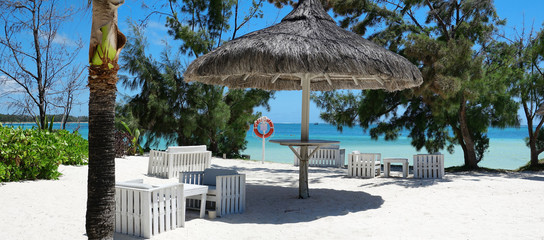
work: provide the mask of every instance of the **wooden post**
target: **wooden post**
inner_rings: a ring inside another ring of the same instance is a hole
[[[302,92],[302,104],[301,137],[301,141],[309,141],[309,112],[310,90],[310,77],[306,74],[301,78]],[[304,199],[309,198],[308,177],[308,162],[309,158],[308,153],[308,146],[301,146],[300,156],[301,156],[299,168],[299,198]]]
[[[264,164],[265,158],[265,142],[264,133],[263,131],[262,146],[262,164]]]

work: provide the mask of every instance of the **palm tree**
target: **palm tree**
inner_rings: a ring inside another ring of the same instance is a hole
[[[117,8],[123,4],[125,0],[88,0],[88,4],[92,4],[92,27],[89,50],[89,58],[90,62],[88,84],[90,90],[89,111],[89,152],[88,175],[88,193],[86,219],[86,230],[89,239],[113,239],[115,211],[115,161],[114,138],[114,126],[117,73],[119,68],[117,61],[121,50],[126,42],[126,37],[118,30],[117,19]]]

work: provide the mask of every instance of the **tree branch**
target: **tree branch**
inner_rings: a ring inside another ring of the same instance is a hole
[[[413,14],[412,9],[407,9],[406,13],[418,28],[420,28],[421,31],[428,33],[415,17]],[[400,4],[392,2],[388,0],[384,0],[385,3],[390,4],[396,7],[396,9],[405,9],[409,7],[407,5],[403,6],[400,5]]]
[[[255,16],[259,9],[260,8],[254,8],[253,10],[244,20],[239,26],[236,26],[236,21],[237,19],[235,17],[235,29],[233,34],[233,38],[232,39],[236,38],[235,37],[236,32],[248,22]],[[259,6],[262,4],[263,0],[259,0],[257,6]],[[238,8],[238,2],[236,5],[236,14],[237,16]]]
[[[145,17],[141,20],[138,22],[140,22],[139,25],[140,27],[144,26],[151,16],[156,15],[154,14],[162,15],[170,17],[174,17],[173,15],[168,13],[157,11],[152,11]]]
[[[409,16],[412,20],[421,30],[422,31],[427,33],[428,34],[427,30],[426,32],[422,25],[420,25],[420,24],[414,16],[412,11],[410,10],[412,9],[408,10],[408,12],[407,12]]]
[[[11,45],[11,40],[10,42],[11,37],[7,35],[8,33],[7,24],[7,20],[4,25],[5,41],[2,41],[2,39],[0,39],[0,44],[5,46],[20,54],[35,60],[35,57],[23,51],[19,50],[20,48],[21,47],[16,47]],[[9,32],[11,33],[15,32],[10,29]]]
[[[538,136],[538,135],[544,123],[544,118],[541,118],[541,119],[535,130],[534,134],[536,135],[534,136]]]
[[[457,32],[458,29],[462,24],[465,20],[465,17],[468,15],[464,15],[459,18],[460,8],[459,10],[460,5],[458,4],[456,4],[456,26],[454,30],[454,32]]]
[[[235,9],[234,24],[235,27],[233,32],[232,39],[234,39],[236,35],[236,33],[238,29],[237,25],[238,11],[238,9],[239,5],[238,0],[235,5]]]
[[[440,25],[444,35],[446,36],[446,40],[449,40],[450,38],[449,33],[447,29],[447,27],[444,21],[438,14],[436,11],[436,10],[432,5],[429,0],[425,0],[425,1],[427,4],[432,13],[435,17],[437,21],[438,25]]]
[[[5,71],[2,69],[0,69],[0,73],[1,72],[7,76],[21,86],[27,93],[36,104],[38,104],[38,102],[33,95],[30,90],[25,84],[21,82],[9,73]]]
[[[9,50],[11,50],[11,51],[13,55],[12,56],[15,60],[17,64],[22,71],[23,71],[30,76],[35,79],[37,79],[37,76],[36,76],[25,68],[22,64],[18,57],[18,54],[16,54],[18,48],[17,46],[13,46],[10,39],[11,39],[8,34],[7,23],[6,24],[4,28],[4,32],[6,39],[6,43]]]
[[[537,70],[542,77],[544,77],[544,73],[543,73],[538,65],[539,64],[537,64],[534,62],[532,63],[533,65]]]

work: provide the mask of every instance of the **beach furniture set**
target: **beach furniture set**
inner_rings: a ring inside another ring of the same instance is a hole
[[[381,154],[377,153],[370,154],[366,153],[353,152],[348,155],[348,176],[355,177],[372,178],[376,176],[380,176],[381,164],[380,157],[381,159]],[[413,156],[413,168],[414,178],[442,178],[444,175],[444,155],[438,153],[434,154],[418,154]],[[384,177],[390,177],[391,163],[398,163],[402,164],[402,174],[403,178],[407,178],[409,173],[409,162],[407,158],[384,158],[383,161]]]
[[[361,153],[358,151],[354,151],[348,155],[348,162],[347,166],[348,172],[348,176],[353,177],[372,178],[381,175],[382,163],[381,153]],[[444,155],[438,153],[433,154],[418,154],[413,156],[413,170],[414,178],[442,178],[444,175]],[[345,149],[340,149],[340,145],[330,145],[318,149],[309,160],[309,166],[316,167],[345,167]],[[402,175],[404,178],[408,177],[409,171],[409,162],[407,158],[383,158],[383,170],[384,177],[390,177],[391,164],[402,164]],[[300,162],[299,158],[295,155],[294,160],[294,165],[298,166]],[[313,152],[316,147],[309,147],[309,152]],[[300,148],[296,148],[294,152],[300,152]]]
[[[149,238],[154,235],[180,227],[184,227],[186,208],[195,208],[200,210],[200,218],[204,217],[207,206],[214,210],[208,210],[210,218],[227,214],[241,213],[245,210],[246,184],[245,174],[240,174],[234,170],[210,168],[211,152],[206,150],[206,145],[196,146],[170,147],[165,151],[152,151],[149,158],[148,175],[163,178],[178,178],[177,182],[161,185],[152,185],[144,183],[142,179],[138,179],[116,183],[115,199],[116,203],[116,222],[115,231],[121,233],[145,238]]]

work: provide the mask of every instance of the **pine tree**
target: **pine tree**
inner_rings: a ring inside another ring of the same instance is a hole
[[[407,57],[420,67],[425,81],[420,87],[399,92],[371,91],[364,91],[359,95],[352,93],[326,93],[312,97],[327,113],[321,115],[323,119],[339,127],[344,125],[353,126],[357,120],[364,129],[370,128],[370,134],[375,139],[382,135],[388,140],[396,139],[402,129],[408,129],[412,144],[418,151],[424,147],[431,153],[447,148],[452,153],[454,145],[460,145],[463,150],[465,168],[476,169],[489,145],[489,139],[486,134],[488,127],[502,127],[519,124],[517,117],[517,104],[508,93],[508,85],[503,79],[495,78],[486,72],[487,47],[494,32],[504,22],[498,18],[491,0],[474,1],[454,0],[434,0],[388,1],[377,0],[373,1],[354,1],[359,4],[345,4],[340,1],[332,1],[333,12],[345,18],[340,23],[345,27],[351,27],[353,31],[362,35],[372,28],[376,29],[368,38]],[[419,13],[427,13],[424,19],[419,18]]]
[[[528,138],[526,140],[527,145],[530,149],[530,157],[529,168],[538,169],[539,161],[538,157],[540,153],[544,152],[544,134],[541,134],[541,129],[544,124],[544,120],[541,107],[544,102],[544,69],[541,67],[544,59],[544,28],[538,32],[527,32],[515,33],[513,38],[505,36],[501,37],[490,45],[492,59],[492,74],[497,78],[503,79],[510,84],[510,91],[515,98],[519,100],[527,121]]]
[[[146,40],[144,35],[138,27],[133,26],[133,36],[129,37],[129,42],[125,48],[128,54],[122,55],[123,69],[136,77],[131,79],[125,77],[123,81],[124,85],[136,89],[141,88],[141,92],[131,99],[128,103],[133,115],[138,119],[139,127],[147,132],[148,140],[145,147],[156,145],[161,139],[167,139],[170,144],[187,145],[196,145],[205,144],[211,152],[219,156],[225,153],[229,157],[240,157],[247,144],[245,140],[248,125],[259,117],[259,113],[253,113],[253,108],[259,106],[269,107],[268,100],[273,96],[273,92],[251,89],[247,90],[231,89],[221,86],[215,86],[198,83],[186,83],[183,79],[183,65],[180,61],[180,55],[172,55],[172,49],[167,47],[163,50],[160,61],[153,60],[150,56],[145,55]]]

